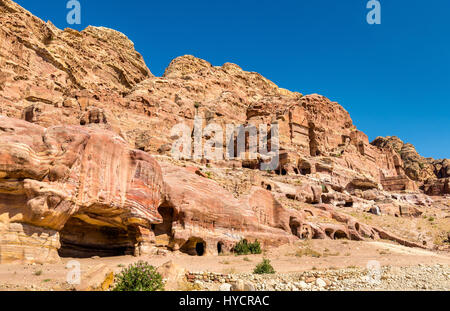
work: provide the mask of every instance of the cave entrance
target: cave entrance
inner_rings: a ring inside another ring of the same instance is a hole
[[[191,237],[189,240],[184,243],[180,249],[180,251],[189,255],[194,256],[201,256],[205,255],[206,251],[206,243],[203,239],[194,237]]]
[[[333,235],[334,231],[333,229],[325,229],[325,233],[329,238],[333,239]]]
[[[299,236],[300,223],[292,217],[291,216],[289,224],[291,231],[291,233],[295,236]]]
[[[218,242],[217,246],[217,250],[219,255],[222,254],[223,254],[224,250],[223,249],[223,242]]]
[[[353,207],[353,201],[349,201],[345,203],[344,207]]]
[[[341,230],[337,230],[334,234],[333,238],[336,240],[339,239],[348,239],[348,236],[346,232],[345,234],[345,232]]]
[[[60,257],[67,258],[90,258],[95,256],[102,257],[110,257],[134,254],[134,250],[136,243],[135,238],[135,234],[124,228],[103,225],[94,225],[83,221],[77,218],[73,217],[68,220],[65,226],[60,232],[60,242],[61,246],[58,252]]]
[[[311,174],[311,169],[310,167],[308,168],[301,168],[300,173],[302,175],[307,175]]]
[[[311,164],[305,161],[302,161],[299,165],[300,174],[303,175],[308,175],[312,173],[312,169]]]
[[[283,176],[287,175],[287,170],[284,168],[280,168],[276,170],[276,173],[279,175]]]
[[[199,242],[195,244],[197,245],[196,246],[195,249],[198,256],[203,256],[205,252],[205,247],[204,243],[200,242]]]

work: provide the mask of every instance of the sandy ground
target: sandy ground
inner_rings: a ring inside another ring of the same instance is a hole
[[[172,261],[192,272],[210,272],[231,274],[240,273],[251,273],[256,265],[264,258],[270,259],[277,273],[289,273],[358,267],[365,268],[369,261],[377,260],[382,266],[405,267],[419,265],[433,265],[437,264],[450,265],[450,253],[440,253],[404,247],[396,244],[377,241],[377,242],[338,241],[326,240],[314,240],[306,242],[300,242],[294,245],[288,245],[273,249],[260,255],[237,256],[233,255],[195,257],[179,253],[171,253],[164,255],[137,258],[130,256],[103,258],[78,259],[64,258],[60,264],[0,265],[0,290],[66,290],[70,288],[67,284],[67,275],[71,270],[65,266],[72,260],[77,260],[80,264],[82,278],[89,271],[102,264],[116,272],[120,271],[123,267],[139,260],[144,260],[155,266],[159,266],[167,262]]]

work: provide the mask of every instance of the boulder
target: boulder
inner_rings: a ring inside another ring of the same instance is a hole
[[[231,291],[255,291],[255,287],[254,286],[251,282],[243,280],[237,280],[231,284]]]
[[[107,291],[113,286],[114,282],[114,272],[104,264],[100,264],[90,269],[85,273],[81,274],[81,284],[76,286],[75,289],[78,291]]]
[[[186,277],[186,269],[176,264],[172,261],[169,261],[157,268],[157,272],[162,276],[164,283],[165,289],[170,291],[179,290],[187,280]]]

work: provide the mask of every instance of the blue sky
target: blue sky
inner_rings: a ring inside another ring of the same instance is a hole
[[[126,34],[135,44],[136,49],[143,55],[150,70],[156,75],[161,75],[172,59],[180,55],[191,54],[207,60],[216,66],[231,61],[246,70],[259,72],[282,87],[305,94],[318,93],[337,101],[349,111],[354,122],[372,140],[378,136],[396,135],[406,142],[412,143],[423,156],[450,159],[450,0],[381,0],[382,25],[369,25],[366,21],[368,0],[276,0],[229,0],[225,1],[207,0],[172,1],[140,0],[81,0],[82,24],[74,27],[66,23],[66,0],[15,0],[41,19],[52,21],[59,28],[69,27],[81,30],[89,25],[110,27]]]

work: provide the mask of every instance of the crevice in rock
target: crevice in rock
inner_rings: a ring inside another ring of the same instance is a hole
[[[309,139],[310,155],[314,157],[316,156],[320,156],[320,152],[319,147],[318,149],[319,144],[316,137],[315,128],[316,128],[314,123],[310,122],[309,125]]]

